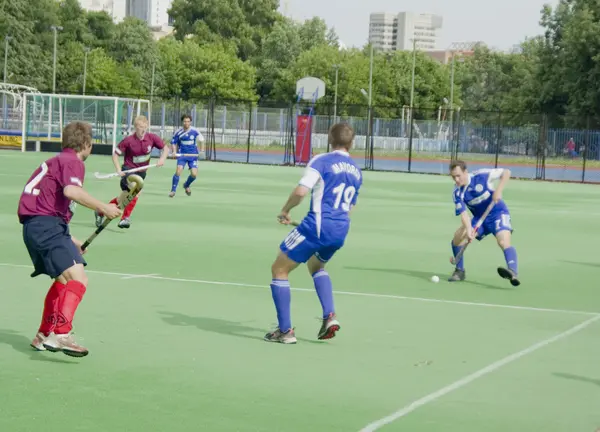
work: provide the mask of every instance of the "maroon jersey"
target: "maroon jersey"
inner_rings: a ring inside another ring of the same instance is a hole
[[[142,139],[140,140],[135,133],[120,141],[115,151],[119,155],[124,155],[124,165],[129,168],[135,168],[149,165],[151,154],[153,147],[160,149],[164,149],[164,143],[160,137],[152,133],[146,133]]]
[[[33,173],[26,184],[19,200],[18,214],[21,224],[27,216],[54,216],[62,218],[68,224],[73,214],[70,207],[71,202],[64,194],[63,190],[66,186],[71,185],[82,187],[85,175],[85,167],[83,161],[78,158],[76,152],[72,149],[66,148],[60,154],[42,163]]]

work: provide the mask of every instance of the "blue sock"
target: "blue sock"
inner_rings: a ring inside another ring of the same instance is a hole
[[[291,301],[291,294],[289,280],[273,279],[270,286],[271,288],[273,300],[276,308],[278,321],[279,330],[284,333],[291,329],[291,315],[290,311]]]
[[[325,270],[320,270],[312,275],[316,291],[323,309],[323,317],[324,319],[328,317],[330,313],[335,313],[334,307],[333,294],[332,283],[330,278],[328,274]]]
[[[518,274],[518,270],[517,255],[515,248],[511,246],[510,248],[504,249],[504,254],[505,258],[508,268],[514,272],[516,274]]]
[[[172,180],[172,187],[171,191],[175,193],[179,182],[180,177],[178,175],[174,174]]]
[[[196,180],[196,177],[194,177],[191,175],[189,175],[185,183],[184,184],[184,188],[189,188],[192,183]]]
[[[460,270],[464,270],[464,254],[456,265],[456,268]],[[461,248],[461,246],[456,246],[452,243],[451,243],[453,254],[455,258]]]

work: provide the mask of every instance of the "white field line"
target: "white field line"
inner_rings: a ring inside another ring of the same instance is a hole
[[[478,379],[490,374],[506,365],[526,356],[553,343],[566,338],[584,329],[600,319],[600,315],[596,315],[582,323],[552,337],[539,342],[521,351],[515,353],[491,364],[469,375],[464,377],[453,383],[409,404],[395,412],[387,416],[373,422],[361,429],[360,432],[373,432],[409,414],[419,408],[425,405],[435,401],[448,394],[465,386]]]
[[[158,274],[142,274],[140,275],[133,275],[125,276],[121,277],[121,279],[126,280],[130,279],[147,278],[158,276],[161,276]]]
[[[374,298],[404,300],[435,303],[507,309],[527,311],[574,314],[592,316],[598,315],[598,313],[586,311],[556,309],[486,303],[415,297],[385,294],[344,291],[337,290],[333,292],[338,295],[356,296]],[[123,278],[142,278],[167,281],[211,285],[229,286],[267,289],[268,283],[262,285],[234,282],[205,280],[184,278],[177,278],[155,275],[148,275],[92,270],[86,270],[87,273],[106,275],[119,276]],[[0,263],[0,266],[7,267],[32,269],[32,265],[25,265],[9,263]],[[304,288],[292,287],[292,291],[305,292],[314,292],[314,288]]]

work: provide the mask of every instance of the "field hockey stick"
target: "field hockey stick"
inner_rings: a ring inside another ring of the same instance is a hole
[[[481,218],[473,228],[475,235],[479,229],[494,206],[496,204],[492,201],[485,211]],[[472,241],[470,238],[467,243],[461,248],[455,257],[450,257],[450,262],[453,266],[460,261],[467,247]]]
[[[144,185],[144,180],[139,176],[134,174],[128,177],[129,185],[129,190],[121,193],[117,199],[117,205],[122,210],[140,193]],[[112,219],[106,218],[102,224],[91,234],[81,247],[83,252],[101,232],[108,226]]]
[[[129,170],[123,171],[121,172],[126,175],[128,174],[146,170],[157,166],[157,164],[151,164],[151,165],[135,168]],[[102,174],[98,172],[95,172],[94,174],[96,178],[101,179],[107,179],[119,176],[119,174],[117,173]]]
[[[179,157],[198,157],[201,155],[197,154],[187,154],[175,153],[177,154],[172,154],[168,157],[174,157],[172,158]]]

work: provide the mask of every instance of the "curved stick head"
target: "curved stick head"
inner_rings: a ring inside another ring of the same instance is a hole
[[[141,191],[144,185],[144,181],[143,180],[140,176],[135,174],[132,174],[128,176],[128,185],[130,192],[137,192]]]

